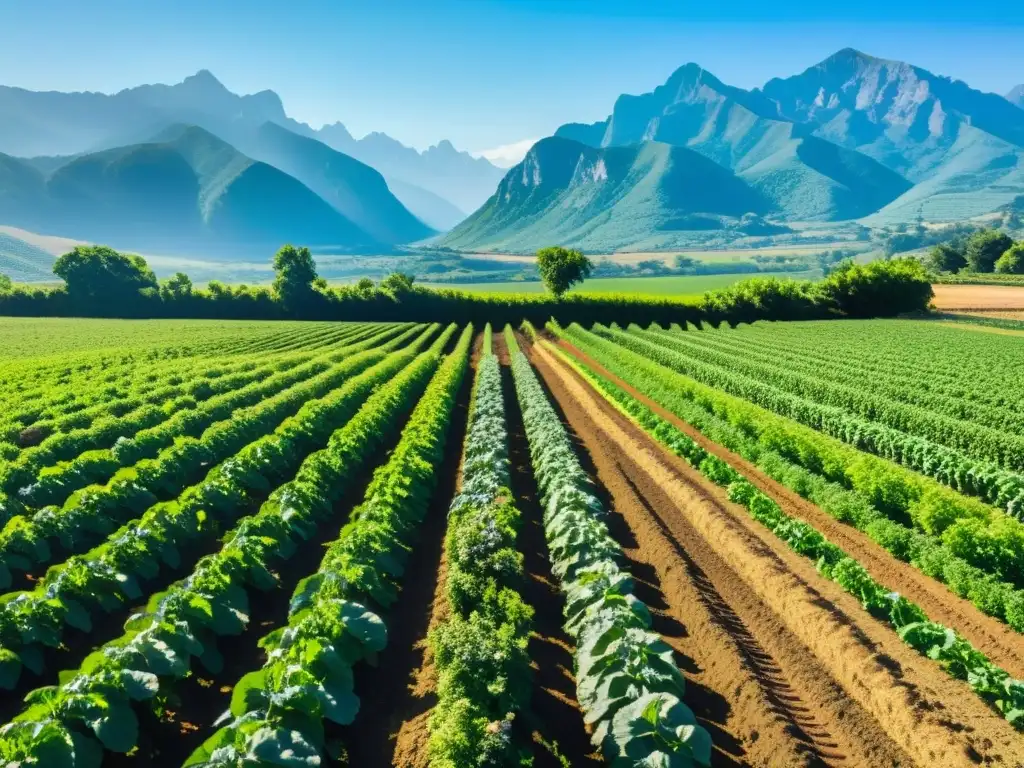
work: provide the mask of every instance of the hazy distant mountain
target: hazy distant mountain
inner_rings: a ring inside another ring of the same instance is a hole
[[[420,187],[449,201],[463,212],[474,210],[493,193],[495,187],[504,175],[504,171],[482,158],[474,158],[469,153],[457,151],[449,141],[443,141],[421,153],[400,143],[383,133],[371,133],[359,140],[354,139],[340,123],[322,128],[316,136],[329,145],[376,168],[387,177]],[[396,194],[414,211],[414,207],[396,189]]]
[[[593,250],[610,250],[647,241],[659,233],[721,227],[717,217],[741,217],[747,213],[762,214],[772,211],[773,203],[726,169],[688,149],[652,141],[624,147],[595,148],[571,139],[555,137],[538,141],[520,164],[510,170],[485,205],[441,240],[439,244],[459,249],[529,251],[553,243],[565,243]]]
[[[466,218],[466,213],[444,198],[424,188],[403,181],[392,176],[385,176],[388,187],[407,209],[428,226],[440,232],[447,232]]]
[[[53,234],[107,242],[121,247],[193,254],[209,252],[266,256],[268,250],[290,241],[342,249],[370,248],[376,240],[296,179],[270,165],[252,160],[201,127],[172,127],[150,142],[75,156],[48,174],[26,161],[0,155],[0,221]]]
[[[1024,108],[1024,84],[1014,87],[1006,96],[1007,100],[1019,107]]]
[[[317,139],[381,171],[387,177],[422,188],[446,200],[463,212],[477,208],[493,191],[503,172],[483,159],[476,159],[444,142],[421,153],[382,134],[373,134],[356,141],[340,122],[317,131],[288,117],[279,96],[271,90],[243,96],[233,94],[205,69],[175,85],[144,85],[114,94],[37,92],[0,85],[0,152],[19,157],[72,155],[143,142],[171,124],[191,124],[200,126],[231,143],[239,143],[266,122],[279,124],[298,134]],[[409,197],[419,199],[415,189]]]
[[[883,216],[908,220],[919,212],[927,219],[964,218],[989,212],[1024,191],[1024,113],[1000,96],[975,90],[964,84],[905,63],[880,59],[847,48],[797,76],[773,80],[753,95],[772,101],[780,118],[791,120],[824,139],[873,158],[909,179],[915,186],[881,212]]]
[[[278,168],[299,180],[379,242],[389,244],[409,243],[432,235],[436,232],[411,214],[390,191],[383,177],[379,172],[347,155],[332,149],[322,142],[296,134],[275,123],[267,122],[257,130],[254,140],[242,145],[254,157]]]
[[[892,201],[911,186],[906,180],[872,159],[806,134],[797,124],[776,117],[774,105],[758,94],[727,86],[694,63],[678,69],[665,84],[642,96],[621,95],[607,121],[588,125],[572,124],[560,128],[555,135],[576,139],[594,146],[623,146],[651,140],[687,147],[731,170],[765,195],[778,213],[792,220],[844,220],[866,215]]]

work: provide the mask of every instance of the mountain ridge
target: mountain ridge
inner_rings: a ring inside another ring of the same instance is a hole
[[[247,156],[204,129],[194,126],[171,126],[150,141],[76,156],[46,173],[23,160],[0,154],[0,213],[5,223],[55,234],[102,241],[135,249],[152,248],[171,253],[191,253],[213,249],[223,253],[248,253],[277,247],[283,242],[294,241],[351,250],[379,247],[378,241],[296,179],[277,168]]]
[[[38,91],[0,85],[0,113],[6,116],[0,128],[0,152],[19,157],[80,154],[139,143],[171,124],[196,124],[234,143],[266,122],[274,122],[298,134],[314,138],[408,185],[419,186],[451,203],[464,213],[482,204],[504,172],[487,161],[456,149],[445,139],[422,153],[378,132],[356,140],[340,121],[317,129],[288,117],[280,96],[270,89],[247,95],[234,94],[205,68],[175,84],[149,84],[123,89],[117,93]]]
[[[646,142],[630,146],[597,148],[571,139],[555,136],[538,141],[519,164],[510,169],[487,204],[438,241],[440,245],[460,249],[530,251],[555,241],[596,250],[612,250],[650,238],[654,233],[691,228],[719,228],[718,217],[740,218],[747,214],[760,215],[772,211],[771,201],[719,165],[692,150],[657,142]]]

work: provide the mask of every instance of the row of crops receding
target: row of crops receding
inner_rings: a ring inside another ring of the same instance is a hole
[[[923,765],[1024,764],[1024,459],[1019,459],[1019,366],[1009,337],[910,321],[838,321],[698,329],[608,323],[510,327],[415,323],[144,324],[130,334],[110,320],[0,362],[0,766],[307,766],[385,764],[417,766],[657,766],[875,764]]]

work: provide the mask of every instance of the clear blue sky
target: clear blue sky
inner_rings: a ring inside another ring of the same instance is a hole
[[[878,56],[901,59],[1000,94],[1024,80],[1024,3],[992,0],[969,3],[940,0],[854,0],[850,2],[688,2],[585,0],[205,0],[0,0],[0,83],[34,89],[114,91],[145,82],[173,82],[206,67],[234,91],[277,90],[291,116],[316,125],[341,119],[356,136],[378,129],[421,149],[446,137],[462,149],[478,150],[549,134],[562,122],[603,119],[620,92],[644,92],[663,82],[676,67],[694,60],[728,83],[748,88],[805,69],[841,47],[852,46]]]

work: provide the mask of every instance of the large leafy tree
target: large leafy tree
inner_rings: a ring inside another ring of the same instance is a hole
[[[66,283],[68,294],[77,301],[96,306],[100,311],[116,310],[119,302],[133,302],[139,299],[141,291],[148,289],[156,290],[158,286],[156,276],[142,257],[134,254],[123,254],[105,246],[79,246],[57,258],[52,271]]]
[[[286,310],[293,311],[302,309],[306,303],[315,298],[316,292],[314,286],[319,280],[314,260],[308,248],[297,248],[289,244],[282,247],[275,256],[273,264],[276,275],[273,285],[274,290]]]
[[[10,277],[4,274],[0,274],[0,294],[10,293],[13,289],[13,285],[12,281]]]
[[[932,246],[925,263],[932,269],[938,272],[956,273],[967,266],[967,261],[962,251],[950,244],[943,244]]]
[[[550,247],[538,251],[536,255],[538,270],[545,285],[555,296],[560,298],[566,291],[574,285],[580,283],[590,275],[594,267],[593,262],[584,255],[581,251],[562,247]]]
[[[989,273],[993,271],[996,261],[1008,250],[1014,245],[1013,241],[1007,234],[994,230],[982,230],[972,235],[968,240],[965,255],[967,263],[972,272]]]

